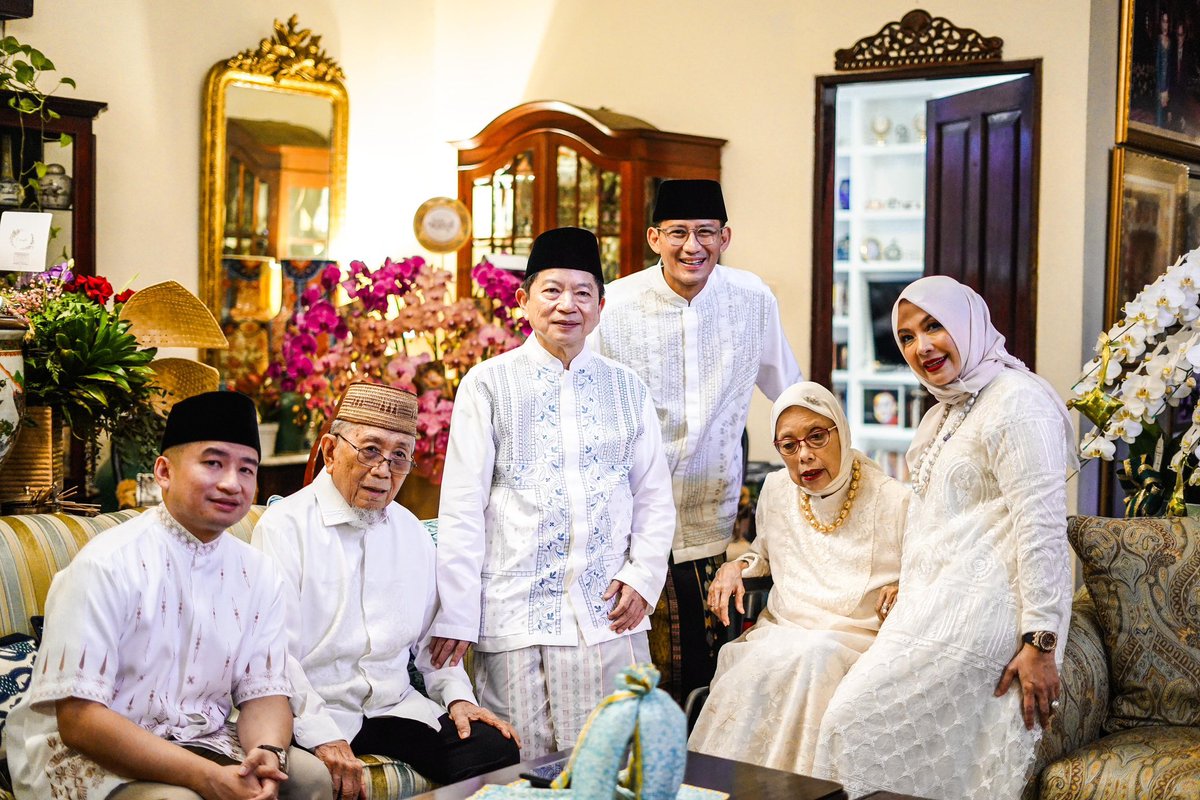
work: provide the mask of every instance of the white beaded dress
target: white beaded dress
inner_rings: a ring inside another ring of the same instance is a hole
[[[792,482],[785,468],[766,477],[757,509],[758,536],[752,544],[743,578],[771,574],[775,581],[765,610],[753,629],[721,649],[711,692],[688,743],[694,751],[810,775],[817,735],[825,707],[844,675],[874,640],[880,623],[874,612],[879,589],[898,579],[902,525],[911,491],[882,473],[876,464],[855,451],[862,473],[859,487],[846,521],[831,533],[821,533],[806,521],[801,506],[803,491]]]
[[[969,414],[955,425],[967,403],[950,404],[924,492],[910,504],[897,602],[871,648],[848,673],[828,706],[816,754],[813,774],[841,782],[853,798],[880,789],[946,800],[1005,800],[1019,797],[1032,763],[1040,728],[1026,730],[1021,716],[1021,692],[1016,684],[1000,699],[992,695],[1004,669],[1022,645],[1023,631],[1054,630],[1064,642],[1069,620],[1072,582],[1065,530],[1065,473],[1069,456],[1064,445],[1063,412],[1027,371],[1006,368],[981,390]]]

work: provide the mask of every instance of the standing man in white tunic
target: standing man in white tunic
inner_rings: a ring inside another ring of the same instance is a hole
[[[282,574],[289,606],[289,675],[295,688],[295,741],[314,752],[330,770],[338,797],[355,800],[363,789],[363,765],[355,753],[383,755],[403,760],[434,783],[447,784],[516,763],[520,757],[509,726],[478,705],[463,666],[431,668],[427,636],[436,610],[435,547],[428,531],[409,510],[393,502],[412,466],[417,429],[417,396],[383,384],[351,383],[338,405],[335,419],[320,445],[325,467],[310,485],[270,506],[254,530],[252,543],[272,557]],[[408,667],[413,655],[429,696],[411,686]]]
[[[732,239],[720,184],[710,180],[674,180],[660,184],[647,237],[660,263],[608,286],[608,307],[591,341],[597,352],[632,368],[649,386],[661,425],[678,515],[672,550],[671,577],[676,606],[654,620],[661,629],[678,629],[678,641],[672,643],[671,688],[680,701],[696,688],[710,684],[716,667],[716,647],[721,635],[718,621],[705,610],[708,589],[732,536],[743,477],[743,434],[755,385],[772,401],[802,376],[782,328],[777,301],[765,283],[752,273],[717,264]]]
[[[255,407],[250,399],[234,392],[212,392],[179,401],[170,412],[154,472],[164,503],[92,539],[54,579],[47,597],[45,631],[27,697],[9,716],[5,735],[16,796],[22,800],[190,800],[292,798],[329,800],[332,789],[327,771],[313,755],[292,746],[291,688],[285,672],[287,646],[282,585],[268,558],[225,531],[244,517],[254,497],[260,452]],[[229,720],[234,705],[239,711],[236,723]]]
[[[545,231],[534,243],[518,298],[535,333],[522,346],[478,365],[464,377],[456,397],[441,496],[438,560],[439,612],[434,624],[434,665],[458,662],[469,643],[475,642],[475,681],[481,703],[515,726],[523,739],[521,754],[526,759],[574,745],[589,711],[612,690],[614,678],[623,667],[649,660],[647,615],[662,589],[675,519],[669,474],[650,392],[632,370],[592,353],[584,339],[596,325],[604,305],[601,265],[595,235],[577,227]]]

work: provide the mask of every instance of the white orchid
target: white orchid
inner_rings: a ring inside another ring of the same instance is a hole
[[[1143,427],[1140,418],[1134,416],[1125,409],[1120,409],[1109,423],[1105,431],[1106,438],[1112,439],[1119,438],[1128,443],[1132,444],[1137,437],[1142,433]]]
[[[1163,398],[1166,393],[1166,385],[1162,380],[1153,376],[1141,374],[1135,374],[1124,381],[1121,385],[1119,391],[1119,397],[1123,400],[1125,409],[1132,415],[1150,421],[1160,411]]]
[[[1084,458],[1101,458],[1105,460],[1112,460],[1115,452],[1115,445],[1113,441],[1106,438],[1094,429],[1080,445],[1080,455]]]

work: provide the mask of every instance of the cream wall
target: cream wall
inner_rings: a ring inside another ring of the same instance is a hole
[[[455,194],[455,151],[446,142],[471,136],[503,110],[528,99],[560,99],[586,106],[602,105],[649,120],[660,128],[729,139],[723,158],[724,187],[735,234],[726,262],[760,273],[780,297],[788,334],[803,365],[808,365],[813,147],[814,76],[832,73],[833,52],[910,11],[913,0],[867,0],[834,6],[815,0],[760,0],[746,5],[713,0],[671,3],[654,0],[514,0],[500,4],[491,0],[293,0],[284,4],[223,0],[187,3],[156,0],[40,0],[34,19],[10,23],[7,31],[41,48],[78,82],[76,96],[110,103],[98,124],[98,268],[118,286],[131,278],[137,286],[168,277],[196,287],[200,94],[204,74],[213,63],[259,41],[275,16],[299,12],[301,24],[323,34],[323,46],[344,65],[351,102],[350,165],[345,257],[372,259],[417,252],[410,221],[417,206],[430,196]],[[1043,58],[1038,321],[1038,369],[1064,393],[1079,368],[1084,317],[1080,286],[1100,280],[1102,267],[1093,256],[1104,232],[1083,194],[1105,191],[1093,176],[1106,169],[1104,136],[1094,136],[1111,117],[1103,76],[1113,74],[1114,31],[1099,24],[1104,41],[1089,41],[1093,11],[1086,0],[957,0],[928,10],[1003,39],[1007,59]],[[752,458],[770,457],[765,399],[757,398],[752,415]]]

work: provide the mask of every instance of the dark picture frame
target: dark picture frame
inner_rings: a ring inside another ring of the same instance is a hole
[[[1116,142],[1200,162],[1200,3],[1195,0],[1122,0],[1121,47]]]
[[[1189,220],[1192,214],[1200,214],[1200,206],[1190,207],[1189,199],[1194,196],[1200,204],[1200,186],[1190,186],[1188,163],[1145,154],[1119,145],[1113,149],[1109,244],[1109,260],[1107,273],[1105,327],[1111,327],[1119,317],[1121,308],[1147,284],[1156,279],[1176,259],[1192,236]]]

